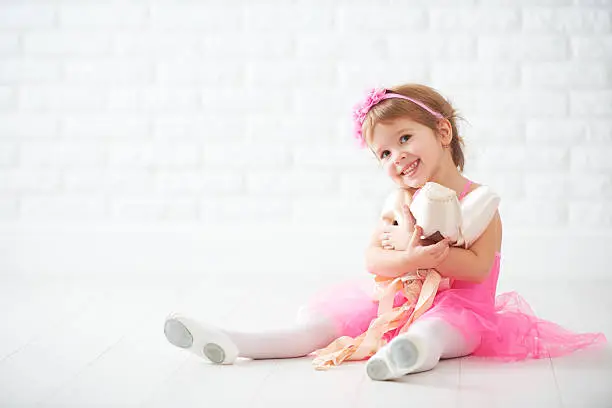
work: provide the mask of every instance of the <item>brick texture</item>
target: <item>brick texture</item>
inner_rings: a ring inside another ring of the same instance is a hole
[[[439,89],[469,122],[459,124],[466,141],[466,175],[501,192],[504,223],[518,229],[582,228],[585,224],[612,234],[612,9],[607,1],[486,1],[348,2],[343,0],[310,2],[182,1],[144,0],[89,2],[12,0],[0,4],[0,216],[3,222],[104,221],[173,221],[219,224],[229,219],[255,222],[332,223],[335,228],[372,222],[390,186],[367,151],[356,149],[351,135],[350,108],[368,87],[420,81]]]

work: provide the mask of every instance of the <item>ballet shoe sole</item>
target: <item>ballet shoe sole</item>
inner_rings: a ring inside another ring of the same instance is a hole
[[[179,321],[175,319],[169,319],[165,322],[164,329],[164,333],[168,341],[172,344],[178,347],[182,348],[187,349],[191,347],[193,343],[193,337],[190,332],[184,324]]]
[[[196,354],[200,355],[194,346],[194,338],[191,332],[185,324],[178,319],[172,317],[167,319],[164,325],[164,333],[168,341],[175,346],[184,349],[194,352]],[[202,347],[201,352],[207,359],[216,364],[224,364],[227,355],[223,347],[217,343],[209,342]]]
[[[388,349],[384,351],[382,355],[369,360],[366,365],[366,371],[368,376],[373,380],[382,381],[400,378],[414,370],[418,360],[418,350],[415,344],[410,340],[406,338],[396,338],[388,345]]]
[[[417,362],[418,352],[416,345],[412,341],[407,338],[397,338],[389,347],[388,353],[389,357],[396,369],[404,374],[409,373],[415,366]]]
[[[393,377],[390,369],[386,361],[377,358],[375,359],[371,359],[367,362],[366,367],[366,372],[369,378],[376,381],[383,381],[389,379]]]
[[[224,349],[216,343],[207,343],[203,348],[203,352],[206,357],[212,362],[216,364],[222,364],[225,359],[226,355]]]

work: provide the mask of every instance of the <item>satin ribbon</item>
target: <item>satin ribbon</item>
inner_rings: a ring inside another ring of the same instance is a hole
[[[362,360],[370,357],[386,344],[385,334],[399,328],[398,334],[406,332],[410,325],[431,307],[436,294],[440,290],[444,290],[450,288],[450,280],[442,277],[434,268],[415,272],[396,278],[375,277],[376,285],[375,300],[379,301],[377,317],[371,322],[367,331],[355,338],[344,336],[337,339],[323,349],[316,350],[313,365],[317,370],[324,370],[348,360]],[[393,308],[394,298],[398,291],[401,291],[407,300],[404,304],[398,307]]]

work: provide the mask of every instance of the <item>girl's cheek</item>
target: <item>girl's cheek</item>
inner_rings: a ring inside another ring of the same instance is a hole
[[[385,163],[384,167],[386,175],[392,176],[394,175],[393,166],[389,163]]]

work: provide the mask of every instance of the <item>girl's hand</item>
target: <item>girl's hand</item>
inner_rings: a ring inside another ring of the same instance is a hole
[[[403,205],[403,213],[406,226],[395,226],[391,224],[387,224],[381,228],[379,236],[383,249],[391,250],[404,251],[408,253],[408,257],[421,269],[435,268],[447,257],[450,250],[450,240],[446,238],[436,243],[431,240],[421,238],[423,231],[420,226],[415,226],[416,221],[410,211],[408,205]]]
[[[403,205],[403,214],[406,225],[404,226],[395,226],[389,225],[385,227],[379,237],[381,240],[381,245],[383,249],[392,250],[398,250],[403,251],[408,247],[414,230],[415,220],[410,210],[408,205]]]
[[[407,252],[408,256],[415,265],[417,265],[418,269],[428,269],[437,267],[448,256],[450,249],[449,239],[445,238],[437,243],[432,245],[424,246],[421,238],[423,231],[420,226],[415,226],[414,231],[409,244],[405,251]]]

